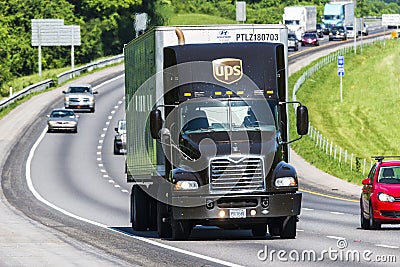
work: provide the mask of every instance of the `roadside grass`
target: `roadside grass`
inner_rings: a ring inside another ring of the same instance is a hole
[[[398,117],[397,106],[400,100],[399,78],[397,66],[400,61],[400,44],[395,41],[386,41],[385,44],[364,47],[362,55],[351,53],[345,54],[345,75],[343,79],[343,103],[340,102],[340,81],[337,75],[337,63],[333,62],[321,69],[312,77],[305,82],[297,94],[297,99],[309,108],[310,123],[317,129],[329,140],[358,157],[368,159],[375,155],[400,155],[399,138],[400,121]],[[307,135],[300,141],[292,144],[292,148],[310,163],[330,174],[359,185],[361,180],[369,171],[370,163],[367,162],[366,172],[363,176],[359,165],[351,171],[349,164],[340,163],[329,156],[323,151],[315,147],[314,142]],[[307,67],[292,75],[289,79],[289,86],[291,92],[295,83]],[[292,137],[296,135],[293,108],[291,108]]]
[[[234,20],[231,20],[215,16],[203,14],[197,14],[194,13],[190,14],[176,14],[170,17],[167,23],[167,25],[202,25],[206,24],[210,25],[215,24],[234,24],[238,23]]]

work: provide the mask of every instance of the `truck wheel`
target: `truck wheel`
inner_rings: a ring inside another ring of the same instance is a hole
[[[164,203],[157,201],[157,231],[160,238],[170,238],[172,235],[172,230],[170,222],[170,217],[168,209],[168,206]]]
[[[276,219],[274,220],[268,224],[268,231],[271,236],[280,236],[282,221],[281,219]]]
[[[157,200],[152,197],[148,196],[149,202],[149,230],[152,231],[156,231],[157,229]]]
[[[296,220],[297,220],[296,216],[291,216],[289,217],[288,217],[283,221],[282,226],[280,233],[280,237],[282,238],[289,239],[294,239],[296,236]]]
[[[373,211],[372,204],[370,204],[369,215],[370,219],[369,220],[369,228],[374,230],[378,230],[381,229],[381,224],[375,221],[373,215]]]
[[[257,224],[252,226],[252,233],[254,237],[265,237],[267,232],[267,225],[265,224]]]
[[[132,228],[136,231],[143,231],[147,230],[148,226],[148,221],[149,211],[147,195],[138,185],[134,185],[132,189],[131,200],[131,214]]]
[[[119,150],[114,140],[114,155],[118,155],[119,154]]]
[[[186,240],[189,238],[192,228],[192,226],[188,220],[172,220],[172,238],[175,240],[182,240],[180,241]]]

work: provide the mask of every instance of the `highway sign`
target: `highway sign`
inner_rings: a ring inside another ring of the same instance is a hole
[[[78,25],[64,25],[64,19],[32,19],[32,46],[70,46],[72,45],[77,46],[81,45],[80,26]]]
[[[393,26],[400,25],[400,14],[382,14],[382,25],[385,26]]]
[[[338,76],[344,76],[344,56],[338,56],[337,67],[338,65]]]

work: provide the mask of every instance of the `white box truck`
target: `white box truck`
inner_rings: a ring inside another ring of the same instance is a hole
[[[254,236],[265,236],[267,231],[273,236],[284,238],[295,238],[297,220],[300,213],[302,195],[298,190],[298,179],[295,168],[289,164],[289,144],[308,132],[308,113],[306,107],[297,102],[297,138],[293,140],[289,139],[288,109],[292,102],[288,102],[287,77],[288,72],[287,31],[285,25],[221,25],[211,26],[155,27],[128,44],[124,47],[125,63],[126,126],[127,142],[126,169],[128,182],[132,182],[131,199],[131,220],[133,229],[137,231],[156,230],[160,237],[171,237],[177,240],[188,239],[193,228],[197,225],[210,225],[228,229],[251,229]]]
[[[284,8],[283,23],[287,26],[289,31],[296,34],[297,38],[300,40],[302,35],[307,32],[316,32],[316,16],[317,12],[315,6],[290,6]]]

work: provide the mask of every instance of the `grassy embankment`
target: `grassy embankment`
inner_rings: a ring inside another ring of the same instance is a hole
[[[310,120],[311,124],[317,129],[329,140],[358,157],[369,159],[375,155],[400,155],[399,137],[400,122],[397,109],[400,99],[399,78],[397,66],[400,61],[400,43],[393,41],[387,41],[385,45],[380,45],[368,47],[364,47],[362,55],[351,53],[345,55],[345,75],[343,79],[343,103],[340,102],[340,81],[337,75],[337,62],[333,62],[316,73],[313,77],[308,79],[298,92],[297,98],[309,108]],[[334,160],[324,152],[315,148],[315,143],[307,137],[291,146],[297,151],[308,161],[322,170],[341,178],[359,184],[363,176],[367,176],[370,164],[367,160],[367,169],[364,175],[358,171],[350,171],[349,165]],[[304,70],[290,76],[290,89]]]

